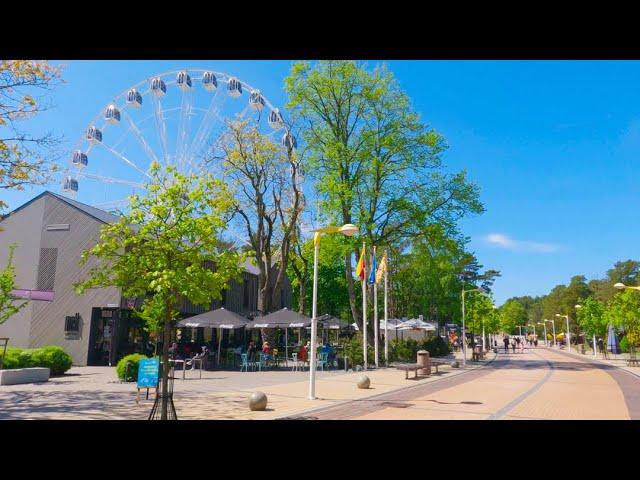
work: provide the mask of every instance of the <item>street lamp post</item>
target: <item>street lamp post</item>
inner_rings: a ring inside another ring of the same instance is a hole
[[[316,351],[317,319],[317,295],[318,273],[318,260],[320,241],[320,237],[322,233],[341,233],[347,236],[351,236],[358,232],[358,228],[352,224],[346,224],[341,227],[337,227],[333,226],[322,228],[315,230],[314,241],[314,264],[313,283],[312,306],[311,340],[310,363],[309,392],[308,399],[315,400]]]
[[[462,295],[462,335],[463,357],[463,368],[467,367],[466,366],[466,338],[465,315],[465,293],[477,291],[484,292],[484,289],[478,288],[468,290],[464,290],[463,286]]]
[[[571,337],[569,329],[569,317],[568,315],[564,315],[558,314],[556,312],[555,316],[561,318],[565,318],[567,323],[567,337],[568,351],[571,352]]]

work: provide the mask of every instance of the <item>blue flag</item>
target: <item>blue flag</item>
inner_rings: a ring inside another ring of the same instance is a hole
[[[377,260],[374,251],[373,256],[372,263],[370,273],[368,280],[369,285],[370,284],[375,284],[376,282],[376,272],[378,267],[377,262]]]

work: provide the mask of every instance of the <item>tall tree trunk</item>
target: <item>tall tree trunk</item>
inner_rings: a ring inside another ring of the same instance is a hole
[[[306,279],[299,279],[299,300],[298,313],[305,315],[304,314],[305,307],[306,285]]]
[[[163,365],[162,374],[162,393],[161,416],[161,420],[167,420],[168,416],[168,388],[169,372],[170,368],[169,363],[169,345],[171,341],[171,326],[172,310],[170,305],[167,305],[167,307],[164,324],[162,361]]]

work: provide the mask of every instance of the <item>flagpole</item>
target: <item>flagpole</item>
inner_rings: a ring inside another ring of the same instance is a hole
[[[366,264],[365,266],[362,279],[361,277],[362,287],[362,298],[363,332],[363,341],[364,363],[364,370],[368,370],[367,353],[367,328],[366,305],[366,283],[367,279],[366,272]],[[363,253],[365,248],[365,243],[363,240]],[[362,257],[366,259],[366,254]]]
[[[379,342],[378,335],[379,330],[378,323],[377,285],[377,283],[375,276],[377,272],[373,272],[374,264],[373,259],[371,263],[372,272],[374,276],[374,284],[373,288],[374,302],[374,350],[375,364],[376,370],[379,366],[378,353],[378,346]],[[373,254],[374,260],[376,257],[376,248],[374,245],[373,250]]]
[[[388,366],[388,290],[387,292],[388,287],[387,274],[388,266],[388,262],[387,251],[385,251],[385,255],[384,284],[384,308],[385,330],[385,365]]]

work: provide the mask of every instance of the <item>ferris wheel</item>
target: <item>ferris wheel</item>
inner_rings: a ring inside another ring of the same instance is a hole
[[[201,69],[188,69],[158,74],[139,82],[118,95],[93,118],[71,154],[61,182],[61,189],[64,194],[106,210],[125,207],[127,195],[143,192],[149,177],[148,171],[152,162],[174,166],[182,174],[196,174],[207,169],[215,174],[219,166],[209,162],[218,139],[226,133],[230,121],[244,121],[289,149],[296,149],[296,139],[286,126],[282,113],[257,89],[236,77],[224,73]]]

